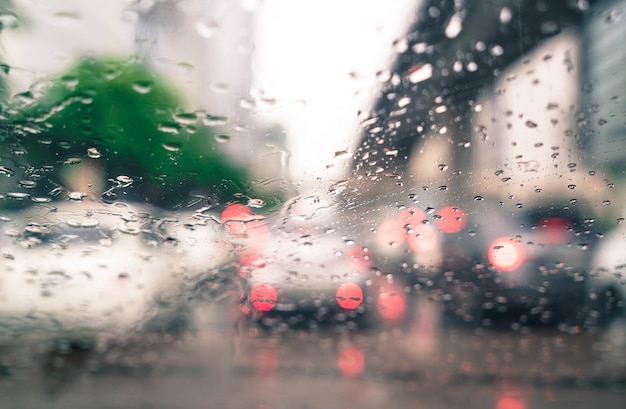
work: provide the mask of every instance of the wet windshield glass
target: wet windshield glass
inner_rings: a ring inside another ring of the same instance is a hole
[[[62,407],[108,408],[147,407],[303,408],[460,407],[505,409],[583,406],[623,407],[626,379],[625,179],[626,101],[625,1],[457,0],[343,1],[116,0],[108,2],[0,0],[0,407]]]

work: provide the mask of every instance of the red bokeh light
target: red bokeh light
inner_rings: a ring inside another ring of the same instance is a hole
[[[524,262],[526,258],[526,252],[524,246],[518,241],[510,237],[500,237],[493,241],[490,246],[488,252],[488,260],[495,268],[502,271],[511,272],[520,267]]]
[[[346,255],[346,261],[350,269],[356,271],[361,272],[365,271],[371,267],[372,261],[370,253],[367,248],[359,247],[358,246],[350,249]]]
[[[537,225],[537,230],[540,236],[540,240],[544,243],[553,244],[563,243],[570,239],[572,235],[571,228],[572,230],[572,225],[570,221],[564,218],[558,217],[553,217],[549,218],[544,218],[540,219]]]
[[[460,208],[451,206],[448,206],[441,209],[437,212],[437,216],[435,222],[440,230],[445,233],[457,233],[464,229],[467,223],[467,217],[464,211]]]
[[[250,292],[250,301],[256,310],[262,312],[266,312],[272,310],[275,306],[278,299],[278,295],[276,289],[268,285],[264,284],[260,284],[253,288]]]
[[[407,232],[403,222],[399,219],[393,218],[395,219],[387,219],[380,224],[377,230],[377,236],[376,236],[378,244],[382,247],[395,247],[404,244],[406,240]]]
[[[395,321],[402,318],[404,316],[406,309],[406,298],[404,293],[401,288],[394,286],[387,286],[389,287],[382,288],[378,296],[377,303],[377,308],[380,315],[383,319],[390,321]]]
[[[434,228],[431,225],[421,224],[412,228],[408,235],[407,242],[412,251],[419,253],[424,253],[432,250],[436,248],[438,244],[438,235]]]
[[[341,350],[339,353],[338,362],[338,366],[342,373],[346,376],[354,377],[359,375],[364,372],[365,364],[365,357],[361,349],[355,346],[351,346]]]
[[[357,308],[362,304],[363,300],[363,292],[360,286],[354,283],[344,283],[339,286],[336,293],[336,300],[340,307],[347,310],[353,310]]]

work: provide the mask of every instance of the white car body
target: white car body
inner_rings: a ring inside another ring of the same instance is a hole
[[[2,270],[0,274],[0,326],[22,333],[41,333],[47,336],[78,337],[105,334],[118,338],[130,335],[145,328],[145,322],[159,320],[159,314],[169,317],[185,304],[184,291],[203,276],[213,273],[230,260],[230,247],[223,235],[223,226],[211,217],[193,213],[159,219],[161,211],[144,206],[134,206],[124,203],[106,204],[91,202],[67,202],[59,204],[41,204],[21,212],[3,215],[3,222],[0,226],[0,254],[2,258]],[[163,329],[168,325],[163,317]]]

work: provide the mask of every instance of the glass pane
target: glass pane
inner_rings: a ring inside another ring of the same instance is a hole
[[[357,1],[217,0],[113,0],[108,2],[0,0],[0,406],[15,408],[58,407],[112,408],[143,407],[307,408],[458,407],[508,409],[586,406],[623,407],[626,378],[626,301],[624,199],[626,100],[624,1],[448,0]]]

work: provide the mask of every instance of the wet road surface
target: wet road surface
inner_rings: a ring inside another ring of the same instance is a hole
[[[205,317],[196,333],[143,339],[133,343],[51,353],[39,342],[16,342],[1,348],[0,408],[255,408],[259,409],[300,408],[483,408],[506,409],[544,408],[587,408],[593,405],[604,409],[623,408],[626,404],[626,330],[624,326],[594,331],[576,329],[530,328],[518,330],[478,330],[470,328],[442,328],[432,316],[424,314],[405,329],[381,328],[364,332],[352,332],[329,328],[313,332],[301,330],[272,333],[252,327],[237,333],[230,326]]]

